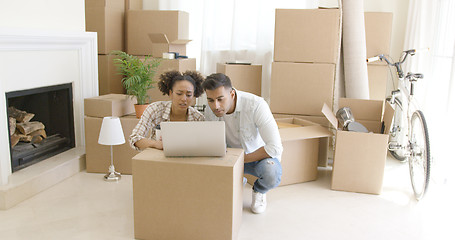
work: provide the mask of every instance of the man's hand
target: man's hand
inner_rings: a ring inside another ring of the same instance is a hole
[[[244,155],[244,163],[252,162],[261,160],[266,158],[270,158],[272,157],[268,155],[264,148],[265,147],[262,147],[251,153],[247,154]]]

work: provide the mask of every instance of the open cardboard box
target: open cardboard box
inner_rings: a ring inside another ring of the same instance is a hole
[[[338,128],[338,123],[337,119],[329,107],[324,104],[322,111],[336,131],[334,159],[331,189],[336,190],[376,194],[380,194],[382,189],[384,170],[387,154],[389,132],[394,112],[394,110],[388,102],[376,100],[367,100],[339,98],[339,108],[346,107],[350,108],[356,121],[364,125],[371,132],[367,133],[344,131]]]
[[[309,121],[296,118],[286,118],[282,119],[276,119],[277,122],[283,146],[283,152],[281,160],[282,170],[282,176],[280,186],[316,180],[317,178],[317,173],[318,161],[327,161],[327,145],[328,137],[332,135],[328,129]],[[245,175],[251,185],[255,183],[256,177],[249,175]]]
[[[165,34],[170,43],[172,43],[181,39],[189,39],[189,14],[183,11],[159,10],[128,10],[126,16],[126,53],[133,55],[148,55],[152,53],[152,46],[149,35],[151,33],[160,33]],[[163,57],[161,55],[156,57]]]
[[[163,33],[149,33],[148,35],[152,45],[152,56],[158,58],[162,58],[163,54],[163,53],[172,52],[176,52],[180,54],[178,55],[186,55],[186,44],[192,40],[186,40],[178,39],[173,41],[169,41],[168,37]]]

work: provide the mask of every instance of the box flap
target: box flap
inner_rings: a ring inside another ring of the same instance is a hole
[[[169,41],[166,35],[167,34],[161,33],[149,33],[148,35],[150,40],[151,40],[152,43],[169,43]]]
[[[321,111],[334,128],[337,129],[338,123],[336,117],[328,106],[324,103],[323,107]]]
[[[383,119],[382,121],[384,125],[384,129],[383,133],[385,134],[389,134],[393,118],[395,112],[393,108],[388,101],[385,101],[384,106],[384,110]]]
[[[175,40],[169,43],[172,44],[176,44],[181,45],[186,44],[191,41],[193,40],[181,39],[177,39],[179,40]]]
[[[332,133],[327,129],[318,125],[315,125],[311,126],[305,126],[299,127],[283,128],[279,130],[282,142],[288,141],[318,138],[332,136]]]
[[[350,108],[355,120],[369,120],[376,121],[380,122],[382,120],[383,100],[372,100],[358,99],[340,98],[338,108],[348,107]]]
[[[278,129],[291,128],[301,127],[300,125],[289,123],[281,122],[277,121],[277,123]]]

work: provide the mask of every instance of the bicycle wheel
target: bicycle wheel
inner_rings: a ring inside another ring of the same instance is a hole
[[[409,162],[411,181],[414,194],[417,200],[420,200],[424,195],[428,187],[430,176],[431,163],[430,152],[430,145],[427,125],[423,113],[419,110],[413,113],[411,120],[410,147],[410,151]]]
[[[403,111],[402,103],[399,98],[395,98],[395,111],[391,127],[389,138],[389,142],[396,142],[402,146],[406,146],[407,142],[406,141],[406,130],[407,128],[405,124],[405,117]],[[399,149],[395,150],[389,149],[390,154],[396,159],[400,161],[404,161],[407,159],[406,154],[406,149]],[[391,98],[389,96],[386,100],[390,102]]]

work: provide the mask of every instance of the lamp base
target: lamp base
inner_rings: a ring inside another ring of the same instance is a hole
[[[121,174],[117,172],[111,172],[109,173],[104,176],[104,180],[107,181],[117,181],[121,179]]]

